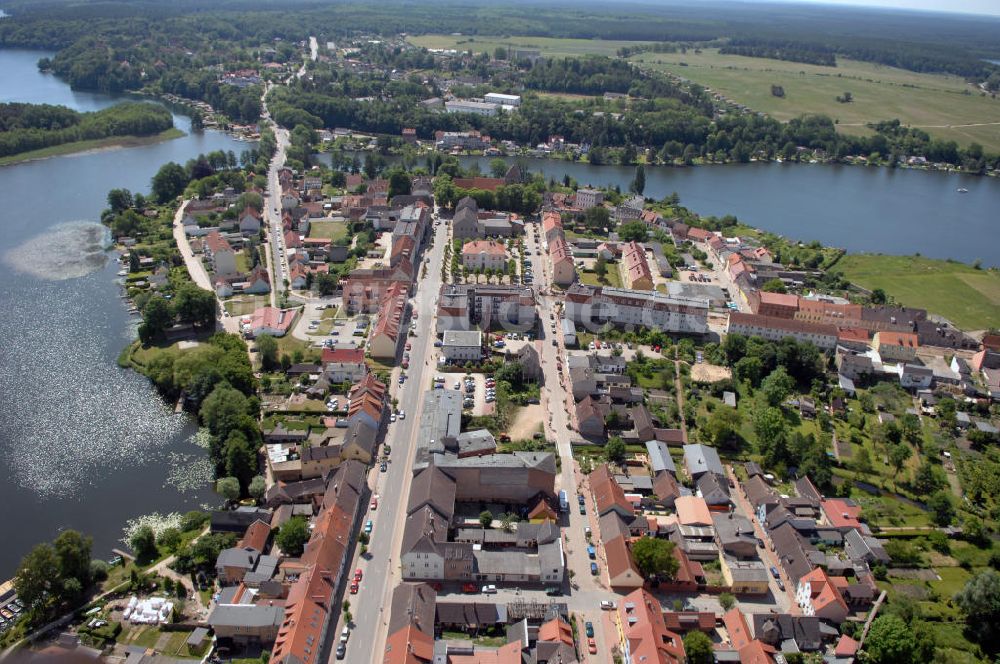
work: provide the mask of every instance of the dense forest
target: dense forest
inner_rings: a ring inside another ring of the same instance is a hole
[[[129,102],[120,104],[95,112],[81,113],[62,106],[43,104],[10,103],[0,104],[0,158],[43,148],[72,142],[107,138],[118,136],[149,136],[165,131],[173,126],[172,116],[168,110],[157,104]]]
[[[376,4],[311,0],[288,0],[279,5],[270,0],[222,0],[207,6],[200,0],[109,2],[71,2],[67,0],[12,0],[4,5],[11,17],[0,22],[0,45],[63,49],[87,37],[102,36],[117,46],[145,39],[164,43],[161,57],[198,36],[207,44],[258,44],[275,40],[298,41],[309,33],[324,38],[366,33],[383,34],[460,33],[470,35],[514,35],[693,43],[723,41],[778,54],[828,53],[920,71],[941,71],[983,80],[999,68],[984,61],[1000,58],[1000,18],[892,11],[878,9],[770,4],[765,7],[723,0],[669,4],[576,2],[549,0],[545,4],[512,2],[499,5],[481,0],[445,0],[417,5],[396,0]]]
[[[792,42],[781,42],[776,40],[768,42],[754,39],[734,39],[720,48],[720,53],[773,59],[827,66],[836,66],[836,55],[831,51],[815,45]]]

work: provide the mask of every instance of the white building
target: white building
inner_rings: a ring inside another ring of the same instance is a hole
[[[500,105],[495,103],[489,103],[484,101],[466,100],[445,101],[445,108],[448,113],[468,113],[485,116],[494,116],[500,110]]]
[[[603,204],[603,191],[586,188],[577,190],[575,199],[576,207],[584,210],[598,206]]]
[[[588,329],[595,329],[608,322],[617,327],[628,327],[639,326],[669,332],[705,335],[708,331],[708,319],[709,304],[707,299],[675,297],[654,291],[638,291],[609,287],[596,287],[577,283],[570,286],[566,292],[564,316],[578,325],[583,325]]]
[[[521,103],[521,97],[518,95],[514,95],[498,93],[487,93],[484,97],[484,101],[488,103],[498,104],[502,106],[518,107]]]
[[[482,358],[483,350],[482,332],[476,331],[446,330],[443,334],[442,355],[449,361],[478,361]]]
[[[464,267],[469,270],[489,269],[500,270],[504,268],[507,262],[506,246],[502,243],[494,240],[478,240],[467,242],[462,248],[462,262]]]

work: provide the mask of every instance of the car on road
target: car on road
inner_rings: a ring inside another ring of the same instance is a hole
[[[462,587],[462,592],[467,593],[476,593],[478,588],[475,584],[471,583],[465,583]]]
[[[782,580],[780,578],[776,580],[776,584],[781,591],[785,591],[785,587]]]
[[[588,652],[591,654],[597,654],[597,648],[595,640],[592,638],[588,638]]]
[[[362,569],[358,568],[357,568],[354,573],[354,577],[353,577],[356,582],[360,582],[361,581],[363,577],[363,573]]]
[[[558,596],[562,595],[562,590],[558,587],[549,587],[545,589],[546,596]]]
[[[338,644],[336,651],[336,656],[337,660],[341,660],[345,659],[346,655],[346,645],[341,643],[342,644]]]
[[[481,592],[485,594],[497,594],[497,586],[490,584],[492,585],[486,585],[482,586]]]
[[[364,529],[365,533],[370,534],[372,533],[373,528],[373,524],[372,520],[368,519],[366,523]]]
[[[584,505],[585,503],[585,499],[583,495],[582,494],[578,494],[577,499],[578,497],[578,504],[580,505]]]
[[[588,557],[592,560],[596,559],[596,551],[595,547],[591,545],[587,547],[587,551]]]
[[[387,462],[383,461],[380,466],[380,472],[384,473],[387,472]]]
[[[405,411],[404,409],[400,409],[398,413],[398,418],[401,420],[405,419]]]
[[[390,417],[390,421],[391,423],[395,423],[397,418],[396,415],[397,414],[391,414]]]
[[[585,632],[588,637],[594,637],[594,627],[592,622],[588,621],[585,624]]]
[[[610,600],[602,600],[600,603],[600,608],[603,610],[615,610],[616,606],[615,602]]]
[[[591,562],[590,565],[590,570],[592,575],[598,575],[599,570],[596,562]]]
[[[348,642],[350,635],[350,628],[345,625],[341,631],[340,640],[340,644],[345,644]]]
[[[353,581],[350,586],[350,594],[358,594],[359,590],[359,584],[357,581]]]
[[[370,503],[370,509],[373,511],[377,510],[378,506],[379,495],[378,497],[377,493],[372,499]]]
[[[579,507],[579,513],[582,515],[586,515],[586,508],[584,504],[580,504]]]
[[[779,572],[777,568],[773,566],[770,567],[770,572],[773,577],[780,580],[780,576]]]
[[[760,538],[756,538],[756,541],[757,547],[762,548],[765,546],[763,540]]]

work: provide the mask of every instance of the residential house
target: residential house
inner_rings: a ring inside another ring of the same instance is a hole
[[[916,351],[919,346],[918,336],[913,333],[890,331],[880,331],[875,333],[872,342],[872,347],[884,361],[894,362],[913,362],[916,358]]]
[[[363,349],[357,348],[323,348],[321,359],[324,374],[331,383],[342,383],[346,382],[355,383],[361,380],[368,372],[367,366],[365,362]]]
[[[653,290],[652,274],[645,253],[645,248],[637,242],[633,241],[626,244],[622,252],[621,267],[622,283],[626,288],[634,290]]]
[[[796,590],[796,602],[802,610],[803,615],[816,617],[839,625],[846,619],[849,613],[849,609],[840,591],[822,567],[817,567],[799,580]]]
[[[715,448],[700,444],[688,444],[683,447],[685,464],[689,477],[696,482],[704,473],[712,473],[724,478],[726,474],[720,458]]]
[[[441,349],[443,357],[448,361],[460,363],[468,361],[479,362],[483,356],[483,334],[479,331],[446,330],[443,334],[443,339]]]
[[[473,271],[480,271],[491,270],[495,272],[506,271],[507,265],[507,254],[505,245],[501,242],[494,240],[476,240],[465,243],[462,248],[462,263],[464,268]]]
[[[788,336],[798,341],[811,343],[822,350],[833,350],[837,344],[838,330],[834,326],[807,322],[791,319],[732,312],[730,312],[726,330],[727,334],[739,334],[749,337],[757,336],[770,341],[780,341]]]
[[[678,634],[667,629],[664,618],[664,612],[657,599],[645,589],[638,589],[622,598],[617,606],[620,639],[620,651],[626,664],[685,664],[686,658],[683,641]]]
[[[597,287],[575,283],[567,289],[565,301],[565,316],[576,324],[585,326],[589,329],[597,328],[607,323],[620,327],[639,326],[663,331],[701,335],[707,333],[708,300],[701,298],[676,297],[655,291],[638,291],[608,287]]]
[[[241,234],[247,236],[251,236],[259,234],[261,227],[261,213],[248,205],[239,216],[239,229]]]
[[[294,310],[284,310],[271,307],[262,307],[255,310],[249,323],[243,325],[243,331],[245,335],[254,338],[264,334],[276,337],[283,337],[291,328],[298,312]]]

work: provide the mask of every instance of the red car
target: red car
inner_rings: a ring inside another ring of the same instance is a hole
[[[353,582],[350,586],[350,594],[358,594],[359,590],[359,585],[357,582]]]
[[[363,575],[362,571],[359,567],[355,572],[354,576],[354,580],[357,584],[358,583],[362,580]]]
[[[405,350],[407,350],[407,351],[411,350],[411,342],[407,342],[405,345]]]
[[[595,640],[591,637],[588,641],[588,652],[591,654],[597,654],[597,648]]]
[[[476,585],[471,583],[467,583],[462,585],[462,591],[465,593],[475,593],[479,591]]]

